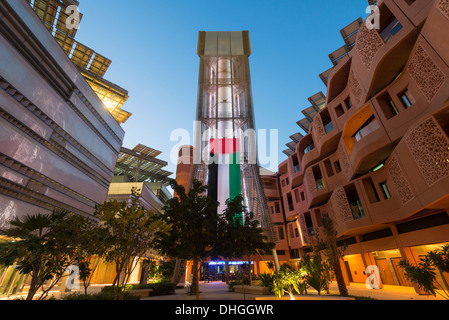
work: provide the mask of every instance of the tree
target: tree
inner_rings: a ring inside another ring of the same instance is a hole
[[[218,217],[216,211],[218,203],[210,197],[206,196],[207,186],[202,185],[200,181],[194,180],[190,189],[187,194],[183,186],[179,185],[175,182],[171,183],[176,196],[168,200],[163,209],[164,213],[158,216],[164,223],[172,225],[171,232],[166,234],[158,234],[156,241],[157,247],[163,255],[166,255],[172,258],[184,259],[193,261],[193,283],[191,287],[191,293],[196,292],[196,299],[199,300],[199,263],[211,253],[214,243],[216,243],[217,221]]]
[[[259,226],[259,222],[255,220],[253,212],[248,212],[246,208],[243,204],[243,196],[239,195],[232,199],[226,200],[226,208],[218,221],[217,234],[217,241],[214,252],[216,255],[224,257],[227,261],[231,258],[237,258],[246,256],[248,260],[249,280],[250,286],[252,282],[251,271],[251,255],[258,254],[258,250],[268,251],[274,248],[275,244],[267,241],[267,238],[264,234],[264,230]],[[228,267],[225,272],[228,273]]]
[[[323,227],[326,239],[326,248],[327,256],[336,278],[338,288],[341,296],[347,297],[349,295],[343,276],[343,274],[340,263],[340,260],[343,256],[337,245],[337,232],[333,221],[327,212],[323,212],[321,216],[321,220]]]
[[[449,301],[449,289],[443,274],[441,272],[449,272],[449,245],[445,245],[440,248],[429,252],[426,256],[421,258],[417,264],[413,264],[404,259],[399,262],[399,265],[403,270],[407,279],[414,282],[417,286],[427,294],[431,294],[435,296],[438,294]],[[435,269],[436,267],[442,275],[444,286],[440,284],[437,280]]]
[[[55,209],[51,214],[44,214],[26,215],[21,218],[17,217],[10,222],[10,227],[5,229],[0,230],[0,234],[6,236],[8,239],[0,244],[0,265],[8,266],[17,263],[17,269],[23,274],[29,274],[31,278],[30,288],[26,298],[28,300],[32,300],[38,290],[42,290],[39,300],[45,299],[49,291],[54,287],[64,274],[67,268],[76,261],[76,255],[77,241],[80,237],[80,231],[76,222],[83,218],[71,214],[66,210]],[[50,280],[50,284],[46,285]]]
[[[226,283],[229,283],[229,260],[235,258],[240,258],[242,255],[240,245],[238,241],[241,237],[242,225],[240,217],[244,210],[242,203],[242,197],[240,196],[232,200],[227,198],[226,203],[226,208],[218,220],[216,242],[214,245],[213,251],[211,254],[214,258],[223,257],[225,260],[225,279]]]
[[[95,270],[98,265],[98,261],[92,266],[92,257],[96,256],[100,258],[104,255],[106,248],[105,242],[103,240],[107,235],[106,230],[98,225],[98,221],[80,216],[75,216],[72,221],[77,227],[79,231],[76,239],[73,239],[76,244],[75,251],[76,262],[79,269],[79,278],[83,283],[84,291],[86,295],[91,282],[92,277]]]
[[[95,216],[99,218],[104,234],[104,242],[106,246],[104,257],[107,262],[114,262],[116,274],[113,284],[115,287],[115,299],[122,299],[124,288],[136,266],[135,260],[139,261],[152,247],[155,236],[155,234],[161,235],[168,234],[171,227],[169,223],[166,223],[155,215],[152,210],[147,210],[140,205],[140,190],[132,188],[132,199],[130,204],[125,201],[119,202],[115,200],[111,201],[107,201],[103,204],[98,206],[95,212]]]

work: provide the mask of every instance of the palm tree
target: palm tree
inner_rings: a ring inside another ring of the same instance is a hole
[[[348,291],[344,281],[343,274],[340,263],[340,259],[342,255],[337,246],[337,232],[333,221],[330,217],[328,213],[323,212],[321,218],[322,223],[324,231],[326,238],[326,245],[328,257],[336,278],[339,291],[341,296],[349,296]]]
[[[21,218],[17,217],[9,222],[11,227],[0,230],[0,235],[6,236],[10,240],[0,243],[0,265],[9,266],[17,261],[17,269],[23,274],[30,274],[31,278],[30,288],[26,300],[32,300],[38,289],[44,285],[49,280],[53,279],[52,286],[56,284],[55,277],[58,281],[69,264],[68,257],[68,246],[66,240],[61,238],[58,226],[67,216],[68,212],[64,210],[55,209],[51,214],[44,214],[26,215]],[[48,288],[44,292],[48,292]]]

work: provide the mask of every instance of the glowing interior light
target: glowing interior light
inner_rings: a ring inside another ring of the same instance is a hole
[[[110,110],[113,108],[112,101],[110,100],[103,100],[103,103],[106,108]]]

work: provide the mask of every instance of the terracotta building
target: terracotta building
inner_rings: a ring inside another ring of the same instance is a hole
[[[382,284],[410,286],[398,264],[401,259],[416,261],[430,250],[449,241],[449,34],[449,2],[445,0],[385,0],[377,2],[380,16],[378,28],[370,28],[359,19],[341,31],[346,45],[336,54],[329,55],[334,66],[319,76],[327,86],[327,95],[314,95],[322,104],[312,104],[315,100],[311,97],[313,115],[297,122],[306,133],[303,137],[296,135],[284,153],[289,157],[279,165],[279,171],[286,226],[290,249],[297,256],[291,256],[291,261],[309,251],[308,242],[321,227],[320,217],[323,212],[328,212],[336,224],[339,242],[347,245],[342,265],[347,282],[366,282],[366,268],[371,265],[378,265]]]

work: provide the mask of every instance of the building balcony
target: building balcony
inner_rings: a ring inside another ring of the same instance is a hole
[[[328,198],[329,194],[329,189],[325,178],[322,174],[321,166],[320,163],[308,168],[305,173],[304,180],[305,189],[307,196],[307,203],[311,206],[315,204],[320,203],[324,201]]]
[[[354,229],[365,227],[371,225],[371,220],[369,217],[369,212],[363,198],[359,184],[356,180],[355,182],[336,188],[333,193],[329,201],[338,235],[340,236],[351,233]]]

